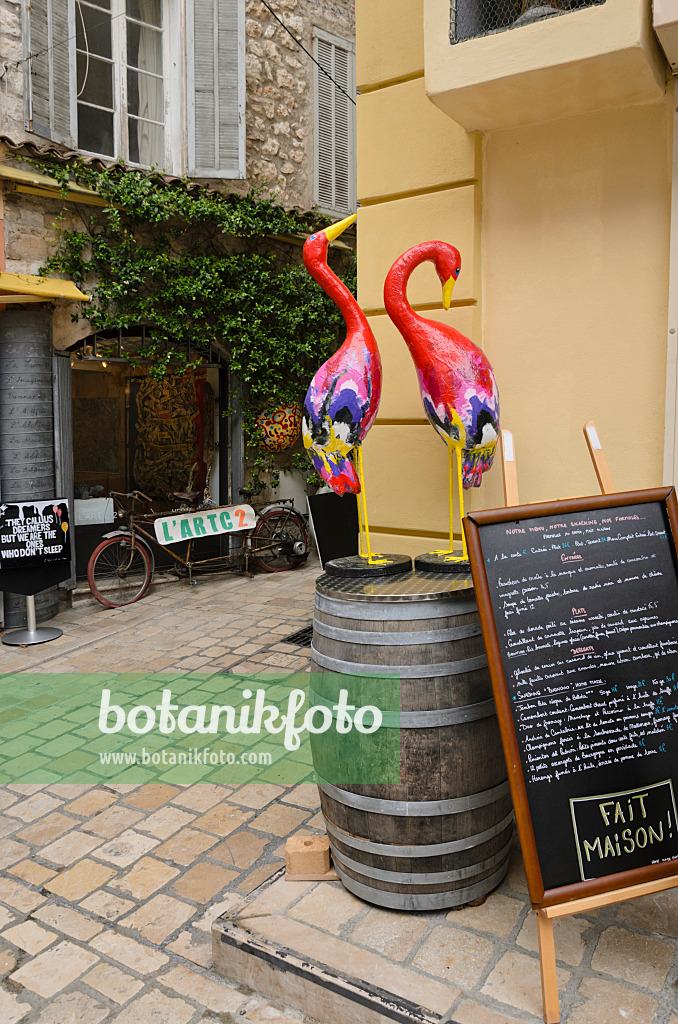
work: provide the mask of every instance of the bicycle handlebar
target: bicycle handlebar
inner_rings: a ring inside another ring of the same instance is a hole
[[[130,498],[134,499],[139,498],[151,504],[152,499],[139,490],[134,490],[130,493],[110,491],[109,495],[113,497]]]

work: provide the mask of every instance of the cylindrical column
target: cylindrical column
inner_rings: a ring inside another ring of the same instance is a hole
[[[4,503],[54,498],[55,476],[52,373],[51,311],[10,311],[0,312],[0,493]],[[26,597],[4,593],[5,626],[20,626],[24,624],[26,612]],[[37,622],[52,618],[58,612],[58,589],[53,587],[40,594],[36,602]]]

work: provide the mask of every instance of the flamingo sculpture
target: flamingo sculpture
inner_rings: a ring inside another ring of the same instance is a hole
[[[429,422],[448,445],[449,459],[450,550],[431,552],[452,568],[467,564],[466,541],[462,527],[462,555],[454,554],[453,529],[453,497],[454,461],[456,457],[456,474],[461,520],[464,516],[463,489],[480,485],[483,473],[491,467],[499,434],[499,406],[498,391],[491,365],[483,353],[471,341],[449,325],[428,320],[415,313],[408,302],[406,293],[408,280],[413,270],[426,261],[432,261],[443,286],[443,307],[449,309],[453,287],[461,270],[461,258],[457,248],[440,241],[429,241],[413,247],[396,260],[387,275],[384,291],[386,310],[407,343],[417,370],[422,401]]]
[[[360,495],[358,506],[361,539],[364,525],[364,550],[371,565],[385,565],[388,560],[371,552],[365,493],[361,445],[377,414],[381,393],[382,372],[380,356],[374,336],[366,318],[353,295],[329,267],[327,261],[328,245],[356,220],[356,214],[309,236],[303,247],[303,261],[309,273],[339,308],[346,323],[347,335],[343,345],[315,373],[305,397],[302,431],[304,445],[317,471],[334,492],[341,496],[347,492]]]

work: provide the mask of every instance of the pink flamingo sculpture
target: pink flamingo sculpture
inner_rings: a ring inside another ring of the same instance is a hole
[[[308,272],[339,308],[346,323],[347,335],[343,345],[315,373],[305,397],[302,431],[304,445],[316,469],[328,485],[340,496],[347,492],[360,495],[358,507],[361,537],[364,523],[365,549],[370,564],[385,564],[378,556],[373,556],[370,547],[361,445],[377,414],[381,394],[382,372],[380,356],[373,333],[354,296],[329,267],[327,261],[328,245],[355,221],[357,215],[353,215],[311,235],[304,244],[303,259]]]
[[[453,460],[456,456],[456,472],[461,520],[464,515],[462,489],[480,485],[483,473],[491,467],[499,434],[499,396],[494,374],[487,358],[471,341],[449,325],[425,319],[414,312],[407,300],[407,284],[413,269],[428,260],[433,263],[443,286],[443,308],[449,309],[453,287],[461,270],[461,258],[457,248],[440,241],[429,241],[413,247],[396,260],[387,275],[384,291],[386,310],[407,343],[417,370],[422,401],[429,422],[448,445],[449,461],[450,538],[448,551],[432,552],[448,563],[467,563],[467,551],[465,538],[462,527],[462,555],[454,555],[453,530]]]

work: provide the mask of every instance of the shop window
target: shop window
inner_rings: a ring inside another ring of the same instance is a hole
[[[24,45],[27,57],[25,88],[27,130],[88,154],[122,160],[132,165],[203,177],[245,177],[244,97],[244,0],[186,0],[186,22],[180,17],[179,0],[22,0]],[[188,132],[181,131],[184,114]],[[185,66],[185,74],[175,70]]]
[[[334,215],[354,212],[356,203],[355,110],[355,55],[353,46],[346,41],[316,29],[314,33],[314,56],[320,68],[316,65],[314,70],[315,90],[315,155],[314,200],[322,212]]]

